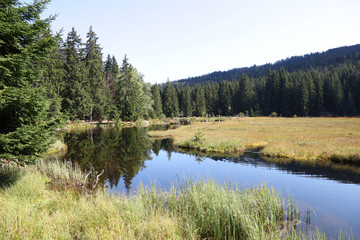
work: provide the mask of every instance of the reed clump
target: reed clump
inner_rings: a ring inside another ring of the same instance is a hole
[[[85,192],[93,191],[96,189],[99,179],[103,172],[98,173],[93,169],[88,170],[90,171],[84,172],[82,171],[79,166],[70,162],[53,160],[49,160],[39,159],[33,166],[29,166],[30,168],[34,168],[36,172],[38,172],[44,177],[44,181],[50,185],[54,189],[61,190],[68,189],[79,192]]]
[[[0,239],[278,239],[289,236],[302,236],[302,234],[291,230],[297,220],[296,207],[292,204],[287,204],[276,191],[265,185],[248,189],[244,189],[230,183],[222,185],[208,179],[203,181],[193,182],[189,180],[181,185],[174,185],[167,191],[158,190],[154,184],[151,188],[140,187],[137,194],[128,196],[124,195],[115,196],[109,195],[106,191],[99,189],[89,194],[77,194],[69,188],[64,188],[60,191],[50,187],[51,183],[48,179],[63,179],[56,171],[73,171],[66,178],[83,178],[77,171],[63,166],[46,166],[47,162],[43,162],[34,168],[24,168],[23,173],[19,179],[8,186],[0,190]],[[289,227],[285,232],[283,226],[286,221]]]

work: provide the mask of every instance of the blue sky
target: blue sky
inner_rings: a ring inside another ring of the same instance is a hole
[[[158,83],[165,82],[169,77],[170,81],[204,74],[216,71],[223,71],[234,68],[271,63],[288,57],[326,50],[332,48],[360,43],[360,0],[254,0],[250,1],[236,0],[181,0],[175,1],[151,0],[52,0],[43,15],[59,14],[57,18],[52,24],[52,30],[57,31],[64,28],[64,40],[73,26],[85,43],[86,35],[91,25],[99,38],[99,43],[103,49],[104,59],[108,54],[115,55],[120,65],[125,53],[128,57],[130,62],[145,76],[145,82]]]

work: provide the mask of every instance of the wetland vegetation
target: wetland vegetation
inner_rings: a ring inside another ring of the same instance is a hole
[[[228,152],[259,151],[266,156],[282,158],[288,158],[306,161],[321,161],[328,160],[336,162],[345,163],[360,164],[360,118],[285,118],[257,117],[255,118],[233,118],[229,120],[220,122],[194,122],[190,125],[166,131],[155,131],[147,133],[151,137],[170,137],[174,139],[174,144],[180,147],[193,149],[197,149],[204,152]]]
[[[5,239],[129,239],[221,239],[227,238],[236,239],[291,239],[295,237],[299,239],[323,239],[325,236],[316,231],[307,235],[297,232],[293,227],[297,219],[297,209],[294,204],[286,203],[279,193],[264,185],[248,189],[244,189],[230,183],[222,186],[211,180],[196,182],[189,180],[181,187],[174,185],[167,191],[159,191],[154,184],[151,188],[140,187],[137,194],[129,196],[109,196],[107,192],[100,189],[95,190],[90,186],[90,191],[83,192],[89,188],[88,178],[69,163],[51,164],[45,161],[38,164],[20,169],[2,168],[0,174],[2,176],[9,175],[16,179],[9,180],[0,190],[0,220],[0,238]]]

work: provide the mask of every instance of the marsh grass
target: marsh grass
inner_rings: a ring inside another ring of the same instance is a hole
[[[148,133],[149,136],[160,136],[164,135],[172,137],[176,146],[211,152],[230,152],[259,151],[266,156],[282,158],[289,158],[308,161],[328,160],[341,163],[351,163],[360,164],[360,118],[283,118],[257,117],[255,118],[234,118],[220,122],[194,122],[190,125],[162,132],[157,131]],[[201,144],[193,140],[197,132],[203,132],[203,143]]]
[[[95,170],[91,168],[88,172],[83,172],[78,165],[63,161],[39,159],[34,166],[30,166],[30,168],[35,168],[35,170],[45,177],[44,180],[54,189],[60,190],[69,189],[79,192],[87,191],[94,191],[97,186],[97,184],[100,173],[95,172]]]
[[[202,181],[193,182],[189,180],[182,185],[174,185],[167,191],[158,190],[155,185],[148,188],[141,186],[135,195],[110,195],[105,191],[99,189],[89,194],[79,194],[69,188],[64,188],[60,191],[51,187],[49,180],[57,179],[61,182],[72,181],[63,179],[83,179],[84,175],[78,172],[77,168],[72,169],[62,164],[56,165],[43,162],[33,168],[25,167],[19,179],[7,188],[0,190],[0,239],[277,239],[284,238],[291,239],[286,236],[301,236],[302,233],[291,232],[298,217],[290,212],[297,212],[295,204],[288,204],[281,198],[279,193],[265,185],[248,189],[244,189],[230,183],[221,185],[209,179]],[[285,222],[289,223],[285,232],[283,227]],[[61,173],[68,177],[60,177]]]

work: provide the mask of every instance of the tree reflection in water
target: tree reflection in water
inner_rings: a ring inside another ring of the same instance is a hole
[[[129,191],[132,180],[145,166],[144,161],[151,159],[151,152],[159,153],[161,148],[166,149],[170,146],[163,146],[162,142],[158,140],[153,143],[149,140],[146,134],[147,130],[140,128],[97,128],[86,131],[67,133],[65,136],[65,141],[68,146],[68,151],[64,158],[67,161],[71,161],[80,165],[81,168],[85,170],[92,167],[98,172],[105,170],[106,174],[103,175],[102,180],[103,184],[106,180],[111,188],[118,185],[120,179],[124,179],[125,188]]]

